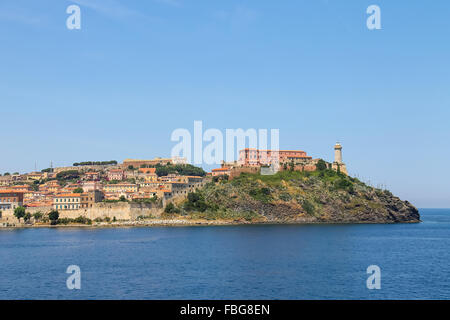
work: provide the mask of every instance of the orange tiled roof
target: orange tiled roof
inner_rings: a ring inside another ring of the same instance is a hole
[[[56,197],[80,197],[81,195],[82,194],[73,193],[70,193],[66,194],[60,194],[54,196]]]
[[[228,171],[231,169],[229,168],[219,168],[215,169],[212,169],[212,172]]]
[[[23,191],[19,191],[11,189],[7,189],[5,190],[0,190],[0,193],[23,193],[21,194],[25,193]]]
[[[46,201],[48,202],[32,202],[27,204],[27,207],[38,207],[51,206],[52,204],[53,203]]]

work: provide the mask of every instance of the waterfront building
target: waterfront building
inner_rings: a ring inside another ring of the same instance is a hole
[[[81,194],[71,193],[66,193],[68,194],[63,194],[55,195],[53,202],[53,209],[58,210],[75,210],[80,209],[81,203]]]
[[[0,191],[0,210],[3,210],[14,209],[18,207],[23,206],[24,197],[24,193],[12,190],[4,190]]]
[[[80,206],[82,209],[87,208],[92,208],[93,204],[96,203],[101,202],[104,198],[104,196],[102,192],[98,190],[93,190],[95,191],[86,192],[81,194],[81,197]]]

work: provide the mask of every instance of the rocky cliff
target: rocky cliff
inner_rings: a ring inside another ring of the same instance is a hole
[[[192,196],[181,207],[182,213],[200,218],[213,219],[232,218],[237,219],[242,218],[253,221],[258,220],[267,222],[330,223],[379,223],[420,222],[420,216],[418,210],[407,201],[403,201],[386,190],[377,189],[369,186],[354,178],[327,169],[322,171],[309,172],[285,171],[269,176],[254,174],[244,174],[230,181],[224,180],[212,182]]]

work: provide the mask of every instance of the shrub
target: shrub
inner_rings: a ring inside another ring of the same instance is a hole
[[[56,177],[57,179],[61,181],[68,180],[78,179],[79,177],[79,172],[76,170],[66,170],[68,171],[63,171],[57,174]]]
[[[32,215],[28,212],[26,214],[25,212],[24,220],[27,222],[31,220]]]
[[[150,198],[147,198],[133,199],[132,202],[137,203],[156,203],[158,199],[158,198],[156,195]]]
[[[203,194],[199,193],[201,192],[195,191],[197,192],[193,192],[189,193],[186,201],[184,205],[185,210],[190,211],[194,211],[205,212],[208,207],[204,198]]]
[[[164,211],[166,213],[172,213],[170,214],[176,213],[180,213],[180,209],[175,206],[172,202],[171,202],[167,204]]]
[[[335,187],[339,189],[345,189],[353,185],[351,181],[350,181],[345,178],[339,178],[335,183]]]
[[[305,210],[307,214],[312,215],[314,214],[315,209],[312,203],[307,200],[304,200],[302,204],[303,209]]]
[[[86,217],[80,216],[76,218],[73,221],[73,222],[81,224],[88,224],[88,225],[92,224],[92,220]]]
[[[113,160],[109,161],[88,161],[76,163],[73,163],[73,166],[80,166],[97,165],[117,165],[118,162],[116,160]]]
[[[249,195],[255,199],[256,200],[261,201],[265,203],[269,202],[272,198],[271,195],[271,191],[270,189],[266,187],[261,187],[263,188],[254,188],[249,191]]]
[[[325,161],[323,159],[319,159],[316,165],[316,169],[319,171],[323,171],[327,169],[327,165]]]
[[[34,212],[33,216],[36,221],[38,221],[42,219],[43,217],[43,213],[39,211],[35,213]]]
[[[169,174],[177,174],[189,176],[205,176],[206,172],[201,168],[188,164],[178,164],[174,165],[169,163],[166,165],[156,165],[156,174],[159,176],[166,176]]]
[[[287,202],[291,200],[292,198],[290,194],[285,192],[284,192],[280,194],[279,198],[283,201]]]

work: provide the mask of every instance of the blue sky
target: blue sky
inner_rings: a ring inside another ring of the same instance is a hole
[[[193,120],[202,120],[204,128],[253,128],[280,129],[280,149],[303,149],[313,156],[333,160],[333,144],[338,140],[343,144],[343,156],[349,171],[374,185],[384,184],[394,193],[420,207],[450,207],[450,172],[447,168],[450,157],[450,89],[450,1],[302,1],[232,0],[222,1],[150,0],[146,1],[92,0],[67,1],[63,0],[3,0],[0,4],[0,97],[2,149],[0,160],[0,172],[25,172],[48,167],[51,160],[55,166],[68,165],[77,161],[169,156],[174,143],[169,140],[172,130],[179,128],[193,129]],[[369,31],[366,26],[366,8],[372,4],[380,5],[382,29]],[[68,30],[66,8],[71,4],[79,4],[82,17],[81,30]]]

